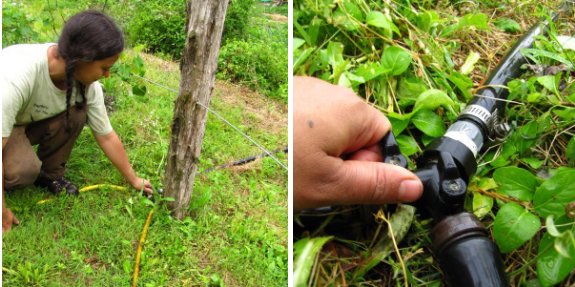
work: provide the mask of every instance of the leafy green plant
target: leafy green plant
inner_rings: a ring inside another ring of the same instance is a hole
[[[504,53],[501,43],[509,46],[521,31],[540,17],[549,15],[549,7],[556,7],[557,1],[514,7],[508,2],[478,1],[453,1],[448,4],[435,1],[376,1],[346,0],[337,2],[296,0],[294,4],[294,74],[314,76],[339,85],[349,87],[387,115],[401,150],[412,161],[433,139],[443,135],[447,126],[455,120],[480,84]],[[575,28],[569,19],[551,27],[549,37],[539,37],[532,48],[521,51],[532,63],[523,67],[524,75],[508,84],[509,95],[503,120],[512,124],[512,133],[502,142],[491,143],[480,155],[477,176],[471,180],[465,206],[489,226],[501,251],[508,254],[505,259],[512,286],[519,286],[532,279],[545,286],[562,283],[571,283],[574,277],[572,261],[574,216],[567,217],[565,212],[575,199],[571,183],[566,179],[574,170],[563,166],[573,166],[575,157],[575,111],[572,107],[575,102],[574,52],[558,44],[558,34],[572,35]],[[381,236],[373,228],[331,240],[342,243],[335,249],[346,251],[321,253],[313,268],[315,282],[340,282],[336,274],[345,274],[345,284],[405,285],[399,273],[406,272],[407,282],[416,286],[439,284],[435,267],[422,267],[430,264],[430,255],[417,248],[430,242],[427,221],[415,221],[411,231],[417,235],[404,237],[402,255],[383,257],[381,266],[367,266],[364,260],[372,249],[370,244]],[[330,215],[320,228],[305,231],[318,236],[331,235],[325,226],[333,219]],[[561,218],[561,229],[552,229],[553,218]],[[365,276],[355,277],[351,274],[360,269],[365,270]],[[518,256],[531,267],[516,265]],[[401,256],[410,260],[401,264]]]
[[[133,5],[133,13],[126,24],[126,30],[129,40],[135,45],[139,44],[144,45],[149,52],[166,54],[172,59],[180,59],[185,42],[186,10],[185,3],[177,0],[163,1],[142,1]]]
[[[241,39],[245,38],[246,34],[252,14],[252,8],[255,4],[255,0],[232,0],[229,4],[224,25],[224,29],[222,39],[222,44],[232,39]]]
[[[218,61],[218,78],[225,79],[247,86],[272,98],[280,99],[287,102],[287,93],[288,87],[287,76],[288,70],[287,45],[287,22],[277,22],[270,20],[266,14],[276,12],[250,0],[238,0],[230,2],[230,10],[226,19],[225,40],[222,44]]]
[[[240,40],[230,40],[220,49],[220,56],[218,65],[219,69],[218,77],[230,80],[260,91],[269,96],[287,101],[287,93],[285,93],[287,86],[287,60],[285,56],[277,53],[277,50],[262,41],[253,42],[248,42]]]
[[[28,261],[23,264],[19,264],[16,268],[16,270],[12,270],[3,268],[3,273],[5,272],[11,276],[10,283],[15,285],[36,286],[45,286],[46,282],[46,274],[49,272],[50,268],[48,265],[38,266],[33,266],[31,262]]]
[[[122,89],[127,87],[131,87],[131,94],[138,96],[139,100],[146,101],[144,97],[147,92],[147,86],[144,79],[145,73],[145,63],[138,53],[138,49],[135,49],[136,53],[123,53],[117,63],[112,68],[110,77],[102,80],[103,87],[107,94],[116,94],[121,93]],[[120,85],[120,81],[126,84],[125,86]]]
[[[33,29],[33,21],[32,17],[28,16],[22,7],[23,5],[17,2],[8,3],[3,5],[2,14],[2,47],[4,47],[15,44],[20,44],[33,42],[39,34]]]

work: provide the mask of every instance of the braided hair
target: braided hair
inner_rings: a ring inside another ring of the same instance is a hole
[[[58,54],[65,60],[66,86],[66,127],[69,119],[69,112],[74,85],[77,89],[82,97],[82,103],[76,103],[76,107],[80,109],[84,108],[86,104],[85,92],[86,88],[84,84],[74,79],[75,68],[78,62],[89,62],[106,59],[122,52],[124,48],[124,40],[122,32],[110,17],[101,12],[92,10],[88,10],[77,14],[71,17],[65,24],[60,35],[58,42]]]

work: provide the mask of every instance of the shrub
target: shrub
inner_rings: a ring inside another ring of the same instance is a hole
[[[255,2],[254,0],[231,0],[227,11],[224,25],[224,29],[222,39],[222,43],[227,42],[228,39],[242,39],[245,35],[246,29],[249,23],[252,8]]]
[[[287,93],[284,91],[287,86],[287,68],[288,64],[286,55],[287,51],[279,50],[268,43],[263,41],[257,41],[247,42],[240,40],[230,40],[221,48],[218,66],[219,71],[218,77],[243,84],[255,90],[258,90],[271,97],[283,99],[287,101]]]
[[[133,45],[140,44],[145,45],[149,52],[167,55],[173,59],[179,59],[185,43],[186,9],[185,2],[176,0],[149,0],[142,1],[135,6],[134,17],[129,20],[127,24],[126,31],[128,38]]]
[[[31,43],[38,35],[36,31],[32,29],[34,22],[23,10],[22,4],[13,2],[13,3],[3,5],[2,14],[3,19],[2,22],[2,46],[5,47],[11,45],[22,43]]]

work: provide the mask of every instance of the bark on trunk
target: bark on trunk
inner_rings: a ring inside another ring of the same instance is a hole
[[[181,220],[186,216],[189,205],[202,144],[204,138],[207,109],[201,106],[209,106],[212,91],[215,79],[215,75],[225,15],[228,5],[228,0],[192,0],[187,3],[187,21],[186,32],[187,38],[181,61],[181,78],[179,95],[175,102],[174,115],[172,126],[172,132],[168,156],[164,186],[166,197],[172,197],[176,200],[167,204],[175,217]]]

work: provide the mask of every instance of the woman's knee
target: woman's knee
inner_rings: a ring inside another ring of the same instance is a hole
[[[41,169],[41,162],[38,160],[32,160],[25,162],[20,162],[16,164],[4,165],[4,185],[6,189],[20,188],[25,186],[32,185],[35,181],[39,174]]]

